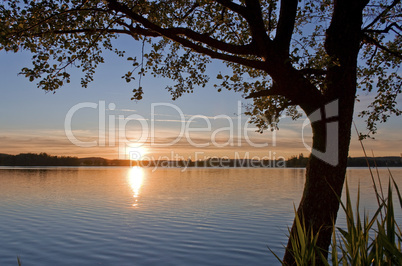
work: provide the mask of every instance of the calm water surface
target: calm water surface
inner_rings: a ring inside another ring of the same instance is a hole
[[[287,227],[291,225],[293,218],[293,205],[299,203],[304,183],[304,169],[189,169],[183,172],[179,169],[160,169],[154,172],[150,169],[130,168],[4,168],[0,169],[0,265],[16,265],[18,255],[24,265],[267,265],[278,264],[276,259],[268,250],[267,245],[279,255],[283,254],[282,244],[286,244]],[[376,205],[371,182],[367,169],[348,169],[350,189],[355,192],[360,181],[362,204],[367,209],[374,209]],[[402,188],[402,169],[394,168],[392,172],[398,183]],[[384,180],[384,187],[388,180],[387,169],[381,169],[380,174]],[[397,209],[397,220],[402,221],[401,209]],[[338,225],[343,225],[342,214],[338,220]]]

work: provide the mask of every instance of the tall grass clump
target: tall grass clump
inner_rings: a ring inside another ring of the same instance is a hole
[[[295,216],[295,220],[296,230],[292,236],[291,232],[289,228],[289,238],[293,247],[291,251],[295,260],[296,265],[315,265],[318,257],[319,261],[325,260],[325,258],[318,249],[317,245],[317,241],[319,233],[314,233],[310,226],[306,226],[304,218],[300,219],[295,208],[294,207]],[[281,263],[285,265],[281,259],[268,247],[270,250]]]
[[[304,223],[304,219],[299,218],[295,210],[295,222],[297,230],[289,236],[292,246],[291,252],[294,257],[296,265],[300,266],[307,265],[366,265],[402,265],[402,233],[400,227],[395,219],[393,196],[393,187],[397,193],[398,204],[402,210],[402,199],[400,191],[391,173],[390,174],[388,190],[385,198],[382,190],[376,192],[378,207],[371,218],[365,211],[362,217],[360,211],[360,188],[358,189],[355,209],[354,211],[347,180],[345,186],[346,201],[344,204],[339,197],[341,208],[345,213],[346,219],[346,229],[333,226],[333,234],[330,254],[328,259],[324,256],[319,248],[316,244],[319,232],[312,232],[311,228]],[[282,264],[285,265],[283,261],[271,251]]]
[[[334,229],[332,245],[332,254],[331,259],[332,265],[402,265],[402,233],[395,219],[392,186],[397,192],[400,206],[402,209],[402,199],[396,183],[391,173],[389,181],[387,197],[385,199],[377,193],[376,195],[379,205],[371,219],[365,212],[363,217],[360,216],[360,205],[359,207],[360,190],[358,190],[355,213],[353,210],[348,186],[346,182],[346,205],[341,202],[341,206],[346,215],[346,230],[338,227]],[[336,234],[336,229],[340,234]]]
[[[309,265],[357,265],[402,265],[402,234],[401,229],[395,218],[393,195],[393,189],[396,189],[398,205],[402,210],[402,197],[398,186],[390,170],[388,168],[389,178],[387,193],[385,195],[381,182],[378,168],[374,160],[377,178],[376,182],[362,141],[360,139],[360,143],[365,156],[373,186],[378,207],[371,219],[368,214],[364,211],[363,216],[360,215],[360,185],[358,189],[355,210],[353,212],[352,202],[347,180],[345,184],[346,202],[344,203],[338,198],[340,205],[346,216],[346,228],[344,229],[335,226],[335,221],[333,221],[333,233],[330,254],[327,259],[316,244],[319,232],[312,232],[311,227],[305,224],[303,217],[299,217],[295,209],[295,222],[297,230],[288,236],[293,246],[290,251],[294,258],[296,265],[300,266]],[[283,261],[271,250],[270,250],[281,263],[285,265]],[[376,187],[378,182],[379,189]],[[355,125],[357,134],[359,134]]]

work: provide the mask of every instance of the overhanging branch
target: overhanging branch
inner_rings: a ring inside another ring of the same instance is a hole
[[[49,31],[39,32],[34,34],[34,36],[41,36],[49,34],[69,34],[88,33],[110,33],[125,34],[132,35],[132,34],[129,30],[121,29],[74,29],[70,30],[63,30]]]
[[[376,30],[372,29],[363,30],[363,32],[372,33],[387,33],[391,30],[392,30],[396,31],[392,28],[394,27],[400,31],[402,31],[402,27],[400,26],[395,22],[392,23],[385,28],[380,30]]]
[[[251,43],[246,45],[235,45],[217,40],[208,36],[208,34],[202,34],[198,33],[186,28],[170,28],[166,29],[162,29],[165,36],[178,35],[182,35],[187,37],[197,42],[202,43],[219,50],[234,54],[243,55],[254,55],[258,56],[255,49],[253,49],[254,44]]]
[[[385,17],[388,12],[399,3],[400,3],[401,0],[395,0],[390,4],[392,5],[387,6],[372,22],[363,29],[363,31],[367,31],[369,29],[378,22],[381,18]]]
[[[48,17],[43,19],[36,23],[28,27],[14,33],[12,34],[17,35],[18,35],[24,32],[30,31],[31,30],[40,25],[44,23],[46,23],[57,17],[61,15],[78,12],[87,11],[104,12],[108,12],[102,9],[90,8],[81,9],[83,8],[78,8],[76,9],[71,9],[60,12],[53,14]]]
[[[390,49],[373,38],[365,34],[363,34],[363,41],[365,41],[367,43],[374,45],[380,49],[381,49],[390,54],[401,59],[402,59],[402,51],[394,51]]]
[[[250,45],[240,46],[225,43],[188,29],[180,28],[172,28],[164,29],[138,14],[133,11],[126,6],[114,0],[108,0],[108,5],[110,9],[124,14],[129,18],[144,26],[146,31],[155,32],[157,36],[161,36],[172,40],[199,53],[207,55],[213,58],[219,59],[240,64],[263,70],[267,70],[267,65],[262,61],[254,60],[229,54],[230,53],[240,55],[255,55]],[[137,27],[133,28],[129,31],[136,31]],[[219,52],[215,50],[220,50],[226,52],[226,53]],[[204,44],[212,48],[206,47],[200,44]],[[144,30],[143,28],[138,28],[139,29]]]

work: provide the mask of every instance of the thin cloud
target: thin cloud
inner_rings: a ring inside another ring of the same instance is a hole
[[[137,112],[137,110],[133,109],[105,109],[108,111],[123,112]]]

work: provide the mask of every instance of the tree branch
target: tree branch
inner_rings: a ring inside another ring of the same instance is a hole
[[[116,23],[122,26],[127,28],[130,32],[132,36],[141,35],[148,37],[160,37],[161,35],[159,33],[145,29],[137,25],[134,28],[134,26],[124,22],[120,20],[116,21]]]
[[[271,32],[272,30],[272,18],[273,6],[271,3],[268,8],[268,32]]]
[[[183,20],[189,16],[196,8],[200,6],[200,5],[197,1],[184,15],[184,16],[178,19]]]
[[[363,30],[363,32],[372,33],[387,33],[394,27],[401,31],[402,31],[402,27],[400,26],[395,22],[392,23],[385,28],[381,30],[377,30],[371,29]]]
[[[71,30],[64,30],[50,31],[40,32],[33,35],[36,36],[42,36],[48,34],[60,34],[60,35],[64,34],[68,34],[87,33],[110,33],[125,34],[132,35],[131,31],[130,30],[120,29],[73,29]]]
[[[273,96],[280,95],[280,93],[277,87],[272,86],[270,89],[263,90],[250,93],[249,95],[245,97],[245,99],[256,98],[266,96]]]
[[[106,31],[108,31],[111,26],[117,19],[109,23],[106,28],[102,29],[96,33],[98,33],[98,34],[92,42],[87,46],[85,50],[76,57],[68,62],[65,66],[62,67],[57,70],[56,75],[66,68],[70,65],[71,65],[79,58],[86,54],[97,42]]]
[[[55,18],[58,16],[65,14],[76,12],[87,11],[106,12],[108,12],[102,9],[90,8],[83,9],[79,8],[75,9],[73,9],[65,10],[65,11],[53,14],[46,18],[32,25],[27,28],[21,30],[14,33],[12,34],[18,35],[23,32],[26,32],[33,29],[34,28]]]
[[[327,73],[327,71],[323,69],[308,68],[304,68],[304,69],[297,70],[303,75],[312,75],[319,76],[326,75]]]
[[[165,37],[197,52],[207,55],[211,57],[252,67],[263,70],[267,70],[267,65],[262,61],[254,60],[219,52],[213,50],[193,42],[180,36],[183,35],[197,42],[210,46],[211,48],[234,54],[242,54],[255,55],[250,49],[250,46],[239,46],[225,43],[209,37],[184,28],[172,28],[164,29],[138,14],[134,12],[126,6],[114,0],[107,0],[109,8],[117,12],[120,12],[126,15],[131,19],[143,25],[147,31],[151,31],[156,33],[159,36]],[[244,48],[248,49],[247,54]],[[137,28],[133,28],[135,32]],[[139,28],[139,29],[143,30],[143,28]]]
[[[268,57],[271,44],[271,41],[267,35],[261,11],[261,7],[258,0],[246,0],[246,7],[237,4],[231,1],[227,0],[215,0],[220,4],[225,7],[239,14],[249,23],[251,35],[253,40],[256,46],[253,48],[257,51],[254,52],[265,59]]]
[[[194,43],[188,40],[175,35],[171,36],[163,36],[170,39],[182,45],[195,51],[196,52],[204,54],[209,56],[212,58],[220,59],[222,60],[236,63],[251,67],[262,70],[267,70],[268,66],[262,61],[252,60],[241,57],[235,56],[214,51],[210,49],[204,47],[200,45]]]
[[[245,0],[248,13],[246,20],[249,24],[252,37],[254,42],[256,43],[256,47],[259,52],[265,59],[269,59],[272,50],[271,47],[271,41],[266,31],[263,18],[261,11],[261,6],[259,0]]]
[[[148,20],[140,15],[132,11],[125,6],[113,0],[110,0],[111,6],[113,10],[119,11],[125,14],[130,18],[138,22],[148,29],[158,34],[154,35],[164,36],[170,38],[174,36],[183,35],[193,40],[207,45],[213,48],[226,52],[234,54],[243,55],[257,55],[252,48],[252,44],[244,45],[235,45],[220,41],[210,37],[206,34],[201,34],[186,28],[176,27],[178,28],[168,28],[164,29]],[[130,30],[139,34],[144,31],[143,28],[137,27],[131,27]]]
[[[248,18],[248,13],[246,8],[245,7],[235,3],[229,0],[216,0],[216,2],[229,9],[237,13],[246,19]]]
[[[278,26],[276,31],[276,35],[274,41],[276,47],[281,47],[280,51],[281,50],[285,52],[283,55],[287,57],[289,54],[289,49],[291,40],[293,33],[296,16],[297,12],[298,0],[281,0],[280,12],[278,22]]]
[[[365,31],[366,31],[375,24],[382,18],[394,7],[399,3],[400,3],[400,0],[394,0],[391,5],[387,6],[371,23],[362,30]]]
[[[257,52],[254,48],[254,44],[251,43],[246,45],[235,45],[217,40],[208,36],[208,34],[202,34],[198,33],[186,28],[181,28],[172,28],[162,29],[164,35],[183,35],[197,42],[200,42],[209,46],[217,49],[223,51],[234,54],[243,55],[254,55],[258,56]]]
[[[392,55],[401,59],[402,59],[402,52],[400,51],[395,51],[391,50],[387,47],[382,44],[378,41],[371,37],[365,34],[363,34],[363,41],[365,41],[367,43],[374,45],[379,48]]]

